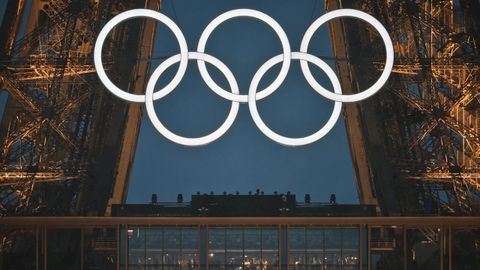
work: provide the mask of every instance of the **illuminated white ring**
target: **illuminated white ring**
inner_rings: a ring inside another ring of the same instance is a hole
[[[201,36],[198,43],[197,50],[199,52],[204,52],[207,41],[212,32],[222,23],[228,20],[238,17],[248,17],[260,20],[265,23],[273,29],[280,39],[283,51],[283,61],[281,69],[276,79],[268,86],[257,94],[257,99],[262,99],[275,92],[287,76],[291,60],[290,56],[291,54],[291,50],[288,38],[282,27],[271,17],[266,14],[256,10],[248,9],[235,9],[221,14],[208,24]],[[208,84],[214,84],[216,87],[211,87],[213,91],[222,97],[231,101],[235,101],[245,103],[248,101],[248,95],[244,95],[234,94],[223,89],[214,82],[209,73],[204,62],[202,61],[197,61],[200,73],[204,81]]]
[[[99,33],[94,49],[94,62],[97,73],[102,82],[108,90],[121,99],[132,102],[145,102],[146,100],[145,95],[131,94],[117,87],[108,77],[103,67],[102,56],[102,48],[106,38],[110,31],[118,24],[128,19],[140,17],[145,17],[155,19],[165,24],[174,34],[179,44],[181,57],[178,71],[170,83],[153,95],[153,99],[156,100],[162,96],[162,92],[171,92],[180,82],[186,72],[188,61],[188,49],[185,37],[179,27],[168,17],[156,11],[145,9],[134,9],[119,14],[110,20]]]
[[[312,143],[320,139],[328,133],[334,126],[340,115],[342,107],[342,102],[335,101],[334,109],[329,119],[325,125],[315,133],[304,137],[296,138],[285,137],[271,130],[262,120],[258,112],[256,104],[256,90],[261,79],[266,72],[273,66],[282,61],[282,55],[277,55],[269,60],[261,66],[254,76],[249,89],[248,100],[249,110],[253,120],[262,133],[263,133],[269,138],[281,144],[288,146],[299,146]],[[340,94],[342,93],[340,83],[334,71],[330,67],[329,65],[319,58],[309,54],[298,52],[292,52],[291,57],[293,59],[311,62],[322,69],[331,80],[335,93]]]
[[[202,137],[193,138],[180,136],[167,129],[161,122],[156,114],[153,102],[153,94],[156,82],[163,72],[169,67],[175,63],[181,61],[181,55],[177,54],[169,58],[163,62],[156,68],[148,82],[146,90],[146,107],[147,113],[154,127],[165,137],[175,143],[188,146],[201,146],[213,142],[222,136],[230,127],[233,123],[239,111],[239,102],[233,102],[229,113],[223,124],[217,129],[211,133]],[[226,77],[231,89],[234,94],[239,94],[238,85],[232,73],[225,64],[222,63],[219,59],[207,54],[195,52],[188,52],[188,59],[193,59],[205,61],[217,67]],[[159,98],[163,97],[167,94],[162,94]]]
[[[368,89],[359,93],[350,95],[343,95],[331,92],[322,87],[314,78],[309,68],[307,61],[303,60],[300,61],[302,71],[308,83],[319,93],[326,98],[334,101],[349,102],[357,102],[368,98],[380,90],[387,81],[391,73],[394,61],[394,52],[391,39],[387,31],[381,23],[374,17],[362,11],[351,9],[341,9],[329,12],[323,15],[311,24],[311,25],[307,30],[302,40],[300,48],[300,52],[307,53],[310,40],[317,29],[330,20],[342,17],[352,17],[360,19],[372,25],[379,33],[384,42],[386,51],[386,60],[384,69],[379,79]]]

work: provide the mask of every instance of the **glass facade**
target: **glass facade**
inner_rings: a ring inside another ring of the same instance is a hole
[[[208,231],[208,249],[207,260],[209,269],[277,269],[279,264],[278,261],[278,236],[279,232],[277,228],[266,227],[250,228],[241,228],[211,227]]]
[[[0,234],[3,245],[0,251],[0,269],[17,270],[33,269],[38,270],[56,269],[101,270],[131,269],[136,270],[170,269],[243,270],[247,269],[264,270],[270,269],[317,270],[435,270],[480,269],[480,218],[458,218],[458,223],[453,223],[457,218],[360,218],[357,224],[355,218],[343,219],[344,225],[333,225],[336,218],[315,219],[305,218],[291,219],[279,218],[180,218],[176,219],[154,218],[94,218],[92,222],[85,222],[85,218],[73,218],[66,224],[63,219],[48,218],[48,224],[42,224],[42,218],[32,218],[32,222],[25,224],[21,218],[18,222],[10,222],[11,218],[4,218],[0,224]],[[390,224],[381,224],[386,220]],[[399,225],[392,225],[396,220]]]
[[[127,251],[127,263],[121,259],[121,269],[128,263],[128,269],[140,270],[141,269],[162,269],[166,270],[175,269],[198,269],[199,263],[199,231],[197,227],[128,227],[127,230],[123,229],[121,233],[125,233],[128,240],[124,244],[128,246]]]
[[[344,269],[349,270],[358,269],[359,261],[359,228],[328,228],[306,227],[293,227],[289,229],[289,269]]]

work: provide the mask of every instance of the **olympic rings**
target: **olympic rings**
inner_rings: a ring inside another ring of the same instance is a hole
[[[323,96],[333,101],[350,102],[355,102],[363,100],[373,95],[381,89],[388,79],[393,68],[394,56],[393,44],[387,31],[377,19],[366,13],[352,9],[339,9],[327,13],[315,20],[307,30],[301,42],[300,51],[306,53],[312,36],[323,24],[333,19],[343,17],[351,17],[358,18],[372,25],[379,33],[384,42],[386,51],[386,60],[384,69],[380,77],[374,85],[362,92],[350,95],[343,95],[330,92],[321,86],[312,75],[307,63],[304,59],[300,61],[302,71],[306,79],[313,88]]]
[[[238,9],[226,12],[216,18],[206,27],[199,40],[197,48],[197,52],[204,52],[207,40],[216,27],[217,27],[222,23],[233,18],[240,17],[249,17],[257,19],[269,25],[276,33],[279,37],[283,48],[283,63],[279,74],[275,80],[267,87],[258,93],[258,99],[262,99],[273,93],[274,91],[278,89],[287,76],[290,65],[291,59],[290,55],[291,51],[288,38],[282,27],[272,18],[264,13],[255,10],[247,9]],[[231,101],[235,101],[245,103],[249,100],[247,95],[234,95],[229,92],[222,90],[221,92],[217,92],[220,96]],[[201,61],[197,61],[200,73],[203,79],[214,83],[207,70],[205,64]]]
[[[134,9],[118,14],[106,24],[98,35],[94,49],[94,62],[97,73],[100,79],[107,89],[111,91],[116,96],[127,101],[134,102],[145,102],[145,96],[141,95],[131,94],[119,88],[111,82],[104,70],[101,56],[103,45],[108,34],[116,25],[128,19],[139,17],[145,17],[155,19],[163,23],[172,30],[179,43],[180,49],[181,59],[179,68],[176,74],[170,83],[163,88],[168,92],[174,90],[178,85],[186,72],[188,60],[188,48],[185,37],[178,26],[168,17],[156,11],[145,9]],[[158,94],[154,94],[154,98],[155,100],[159,99]]]
[[[233,102],[229,113],[223,124],[216,130],[208,135],[197,138],[188,138],[177,135],[168,130],[160,121],[155,111],[153,101],[153,93],[156,82],[164,71],[173,64],[181,60],[181,55],[177,54],[164,61],[152,74],[150,79],[147,84],[146,93],[146,105],[147,113],[154,127],[165,137],[179,144],[191,146],[199,146],[207,144],[214,141],[223,135],[230,127],[233,123],[239,111],[239,102]],[[193,59],[205,61],[216,66],[219,70],[223,72],[228,82],[233,94],[239,94],[239,90],[238,85],[232,72],[218,59],[210,55],[197,52],[188,52],[188,59]],[[207,82],[208,87],[216,87],[213,82]],[[163,93],[159,93],[161,98],[168,94],[168,91],[164,91]]]
[[[281,144],[289,146],[299,146],[312,143],[322,138],[333,128],[340,115],[343,102],[357,102],[368,98],[378,92],[387,81],[392,71],[394,58],[392,42],[387,31],[380,22],[370,15],[361,11],[350,9],[340,9],[325,14],[313,22],[306,31],[301,43],[300,52],[292,52],[288,39],[282,27],[272,18],[264,13],[250,9],[238,9],[229,11],[220,15],[207,25],[200,38],[197,48],[197,52],[189,52],[185,38],[179,27],[169,18],[158,12],[145,9],[134,9],[120,14],[111,19],[101,31],[97,39],[94,50],[94,62],[99,78],[108,90],[118,97],[130,102],[145,102],[147,114],[157,131],[165,137],[175,143],[188,146],[201,146],[215,141],[228,131],[238,114],[240,103],[248,103],[249,110],[254,122],[261,132],[271,139]],[[384,69],[379,79],[368,89],[359,93],[350,95],[343,95],[339,80],[329,65],[319,58],[307,53],[310,40],[317,29],[330,20],[341,17],[354,17],[369,23],[378,31],[384,42],[386,53],[386,60]],[[147,84],[145,95],[131,94],[119,88],[111,82],[104,70],[101,55],[103,45],[109,32],[118,24],[128,19],[138,17],[145,17],[155,19],[165,24],[174,34],[179,44],[180,53],[168,58],[157,67],[152,74]],[[265,98],[277,90],[286,78],[292,59],[300,61],[302,73],[310,86],[318,93],[326,98],[335,102],[332,114],[326,124],[313,134],[304,137],[296,138],[285,137],[271,130],[262,120],[257,110],[256,101]],[[230,111],[223,124],[210,134],[196,138],[184,137],[173,133],[164,126],[156,114],[153,102],[164,97],[174,90],[178,85],[185,74],[189,60],[197,60],[198,68],[203,79],[209,88],[221,97],[232,102]],[[209,37],[218,26],[226,21],[238,17],[248,17],[257,19],[265,23],[273,29],[281,41],[283,53],[272,58],[263,64],[254,75],[249,87],[248,95],[241,95],[235,77],[228,67],[220,60],[204,52]],[[331,81],[335,92],[325,89],[315,80],[308,66],[309,61],[323,70]],[[265,73],[272,67],[282,61],[281,70],[273,82],[264,89],[257,92],[258,84]],[[205,62],[212,64],[222,72],[228,81],[230,91],[223,89],[212,79],[206,68]],[[178,70],[171,82],[158,91],[154,91],[156,83],[165,70],[180,61]]]
[[[256,90],[259,83],[264,74],[272,67],[276,64],[282,61],[283,55],[277,55],[263,64],[253,77],[249,90],[248,99],[249,110],[253,120],[262,133],[271,139],[281,144],[288,146],[299,146],[312,143],[318,140],[324,136],[333,128],[339,117],[341,112],[342,103],[337,101],[335,103],[333,111],[331,116],[325,125],[315,133],[305,137],[297,138],[293,138],[285,137],[274,132],[264,123],[259,114],[256,105]],[[292,59],[309,61],[313,63],[324,71],[332,82],[335,93],[340,94],[342,93],[340,83],[333,70],[324,61],[317,57],[309,54],[298,52],[292,52]]]

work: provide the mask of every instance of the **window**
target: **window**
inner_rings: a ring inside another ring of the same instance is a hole
[[[129,269],[146,269],[159,269],[197,269],[199,264],[198,244],[199,232],[197,227],[136,227],[127,229],[128,241],[128,259]]]
[[[260,227],[250,228],[228,228],[219,227],[215,228],[210,228],[208,234],[208,252],[207,257],[209,269],[276,269],[278,266],[278,230],[275,228],[264,228]]]
[[[288,254],[290,269],[335,269],[343,267],[342,269],[355,269],[358,265],[359,249],[358,234],[360,229],[354,228],[326,228],[304,227],[291,227],[288,232],[289,242],[289,254]]]

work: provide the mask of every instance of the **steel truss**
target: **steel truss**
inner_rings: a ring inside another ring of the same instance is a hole
[[[104,181],[104,185],[108,187],[115,178],[99,180],[91,165],[98,162],[99,152],[110,150],[99,147],[109,136],[105,129],[112,128],[112,114],[119,113],[119,126],[123,123],[126,105],[120,105],[106,92],[97,78],[93,64],[93,45],[101,26],[109,19],[120,12],[132,7],[145,6],[145,1],[106,0],[102,1],[64,0],[38,1],[33,0],[31,8],[38,8],[38,15],[30,14],[31,18],[37,16],[37,24],[15,43],[5,54],[0,66],[0,84],[10,95],[0,128],[0,215],[35,215],[39,214],[60,215],[79,214],[93,209],[86,209],[84,201],[94,198],[93,194],[85,196],[86,192],[94,191],[93,182]],[[131,80],[136,63],[126,63],[129,69],[111,69],[113,56],[118,56],[127,45],[133,51],[140,50],[139,43],[129,43],[128,33],[133,29],[126,26],[120,26],[114,31],[104,50],[104,62],[110,77],[127,85],[124,78]],[[109,195],[107,191],[105,196],[98,197],[99,205],[106,205]],[[119,128],[117,137],[122,137],[123,131]],[[95,211],[100,214],[105,211],[104,207]],[[116,164],[117,160],[113,156],[111,163]],[[110,154],[115,156],[120,147]],[[141,23],[136,33],[141,33]],[[126,58],[117,57],[119,62]],[[110,48],[118,48],[117,53]]]
[[[469,214],[480,213],[480,109],[480,69],[478,35],[472,28],[465,10],[470,8],[467,3],[451,0],[439,0],[417,1],[412,0],[392,1],[383,1],[363,0],[360,7],[382,21],[391,34],[396,56],[394,72],[387,86],[387,91],[378,98],[379,107],[377,111],[382,119],[388,154],[393,160],[400,172],[402,181],[417,181],[413,184],[418,192],[409,198],[416,197],[418,208],[425,212],[427,204],[434,204],[451,214]],[[378,40],[378,35],[373,31],[368,32],[370,40]],[[382,70],[382,65],[373,59],[373,64],[378,70]],[[382,52],[381,43],[376,51]],[[377,55],[378,59],[383,59],[383,55]]]

